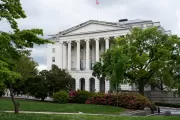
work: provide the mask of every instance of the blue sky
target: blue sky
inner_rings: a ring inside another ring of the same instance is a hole
[[[96,19],[97,14],[97,6],[98,8],[99,18],[97,19],[104,21],[116,22],[120,19],[126,18],[131,19],[143,19],[147,20],[160,21],[162,26],[166,29],[171,30],[175,34],[180,34],[180,0],[99,0],[100,5],[96,6],[96,0],[32,0],[21,0],[22,5],[28,17],[25,19],[18,20],[19,26],[22,29],[40,28],[44,30],[45,37],[50,34],[55,34],[59,32],[91,19]],[[39,70],[46,69],[46,46],[44,45],[42,46],[35,46],[32,51],[32,55],[33,59],[39,63]],[[10,29],[9,25],[4,21],[0,21],[1,25],[0,30],[9,31]]]

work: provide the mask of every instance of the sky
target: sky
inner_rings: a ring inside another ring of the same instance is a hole
[[[126,18],[130,20],[135,19],[141,19],[148,20],[159,21],[164,28],[168,30],[171,30],[173,34],[177,34],[180,35],[180,0],[98,0],[100,5],[96,5],[96,0],[21,0],[22,6],[26,13],[27,17],[26,19],[22,19],[18,20],[19,25],[20,29],[40,28],[44,30],[44,36],[47,37],[47,35],[54,34],[79,24],[88,20],[97,20],[97,10],[98,12],[98,20],[106,21],[111,22],[118,22],[118,20]],[[38,70],[46,69],[46,45],[41,46],[36,46],[32,50],[32,56],[35,61],[39,63]],[[0,27],[0,30],[9,31],[10,27],[4,20]]]

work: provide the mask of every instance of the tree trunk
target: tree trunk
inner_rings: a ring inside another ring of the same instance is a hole
[[[117,82],[116,84],[116,91],[117,103],[116,104],[118,108],[119,105],[119,96],[118,98],[119,88]]]
[[[41,101],[44,102],[45,98],[41,98]]]
[[[144,81],[143,80],[139,80],[139,86],[138,84],[139,88],[139,93],[143,95],[144,97]]]
[[[11,99],[13,103],[14,107],[14,113],[16,114],[20,113],[19,112],[18,106],[19,107],[15,101],[14,96],[12,85],[10,82],[10,87],[9,87]]]

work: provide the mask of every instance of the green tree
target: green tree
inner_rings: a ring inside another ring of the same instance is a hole
[[[128,64],[125,63],[128,63],[128,59],[125,55],[124,57],[123,51],[121,46],[113,46],[112,48],[108,50],[103,54],[101,58],[101,62],[96,62],[93,68],[93,76],[98,77],[96,78],[100,79],[100,77],[107,78],[111,83],[111,87],[115,88],[117,95],[117,107],[118,105],[118,94],[120,89],[120,85],[124,83],[124,71],[125,71]]]
[[[131,34],[128,34],[124,37],[117,38],[114,47],[105,53],[106,58],[104,60],[104,56],[102,56],[103,62],[104,63],[102,68],[109,72],[104,72],[106,76],[109,73],[113,74],[114,69],[116,72],[116,67],[111,67],[109,66],[113,66],[114,62],[111,61],[111,56],[112,58],[116,55],[117,59],[122,60],[124,62],[118,65],[117,63],[117,66],[125,66],[120,70],[117,71],[124,71],[122,78],[123,76],[122,80],[131,84],[136,84],[139,89],[139,93],[143,94],[144,96],[144,87],[149,85],[153,85],[157,86],[159,83],[163,84],[169,88],[178,88],[179,86],[179,80],[178,76],[180,72],[179,65],[180,56],[179,51],[179,45],[180,40],[178,36],[175,35],[169,36],[165,34],[157,28],[153,26],[153,28],[142,29],[138,28],[134,28],[131,32]],[[119,54],[115,55],[113,51],[117,51],[116,52],[120,51],[121,54]],[[101,71],[105,71],[103,70],[98,70]],[[115,46],[116,49],[114,49]],[[104,64],[107,63],[107,65]]]
[[[5,83],[0,82],[0,97],[5,94],[5,88],[6,88],[4,84]]]
[[[28,87],[27,85],[29,95],[36,97],[34,98],[40,98],[43,102],[44,100],[48,95],[49,89],[47,88],[49,88],[48,84],[47,79],[42,76],[43,72],[46,72],[44,71],[43,71],[39,73],[40,74],[32,78],[29,78],[27,82],[28,82]]]
[[[16,65],[16,72],[21,74],[22,78],[21,79],[17,79],[15,83],[14,82],[13,87],[14,93],[16,93],[17,95],[22,94],[20,95],[24,94],[27,94],[27,89],[26,80],[30,79],[31,78],[32,78],[37,75],[38,71],[37,69],[38,63],[35,62],[30,56],[29,50],[28,52],[27,50],[27,54],[21,56],[18,61],[17,61],[15,65]]]
[[[49,89],[50,95],[52,95],[56,92],[58,92],[62,90],[66,90],[65,91],[69,90],[72,83],[72,78],[71,76],[66,70],[58,68],[58,66],[54,65],[52,65],[52,69],[50,70],[48,75],[47,76],[48,81],[49,85]]]
[[[22,18],[26,18],[25,12],[23,10],[21,5],[20,0],[0,0],[0,21],[5,20],[9,23],[13,31],[10,33],[8,33],[0,31],[0,78],[1,82],[6,82],[7,84],[7,88],[9,88],[11,96],[15,109],[15,113],[18,113],[18,104],[15,102],[13,92],[12,84],[16,82],[16,80],[21,78],[23,76],[17,72],[16,71],[16,62],[20,57],[23,49],[27,48],[31,48],[35,45],[33,44],[39,44],[51,43],[47,40],[45,40],[37,36],[39,35],[43,35],[43,31],[40,29],[23,30],[19,30],[16,20]]]
[[[32,96],[36,97],[37,98],[41,98],[42,101],[44,101],[44,100],[47,96],[51,96],[55,93],[63,90],[67,91],[69,90],[72,83],[72,78],[70,74],[65,70],[58,68],[58,66],[54,65],[52,65],[52,69],[48,71],[49,70],[42,70],[38,75],[33,78],[28,79],[27,83],[26,84],[28,89],[28,93]]]

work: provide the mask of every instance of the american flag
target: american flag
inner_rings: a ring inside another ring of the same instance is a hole
[[[96,1],[96,5],[99,5],[99,1],[97,0]]]

